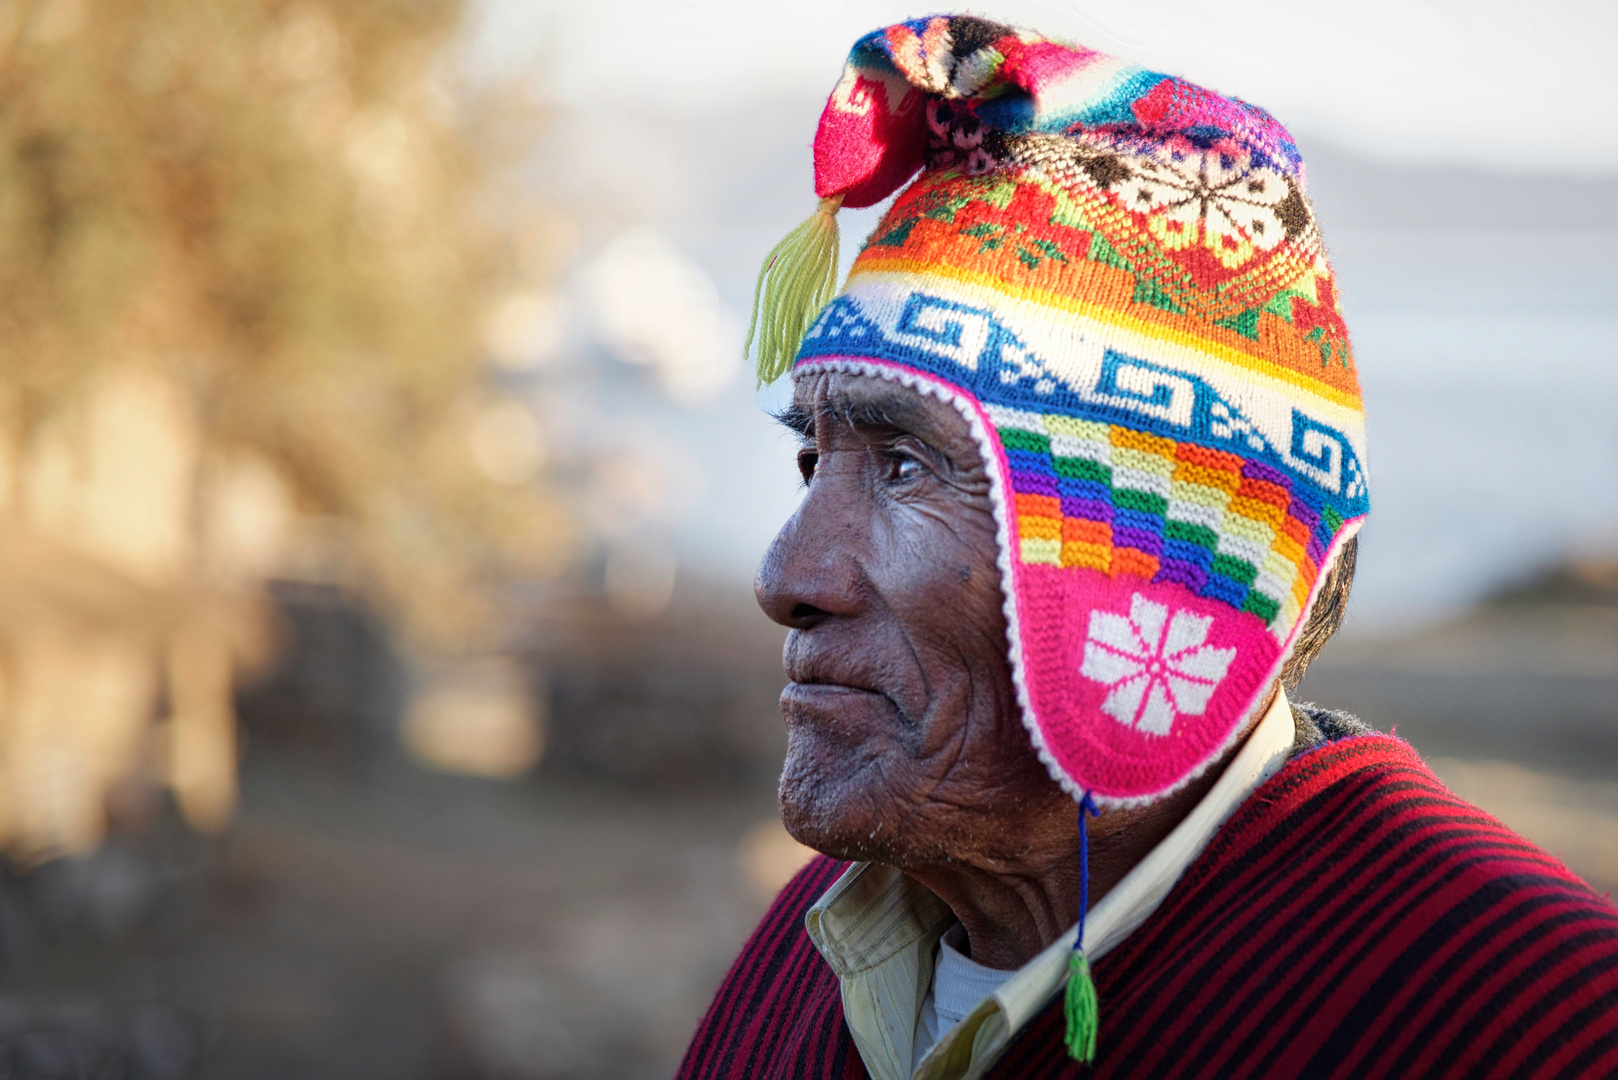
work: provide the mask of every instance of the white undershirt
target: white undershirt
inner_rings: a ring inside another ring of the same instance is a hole
[[[940,938],[932,986],[924,1000],[918,1022],[912,1058],[912,1071],[917,1068],[922,1058],[937,1042],[942,1033],[950,1030],[980,1003],[1001,987],[1017,971],[990,968],[975,962],[959,950],[968,945],[964,926],[957,922]]]

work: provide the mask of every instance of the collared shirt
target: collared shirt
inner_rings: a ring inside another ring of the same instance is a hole
[[[955,915],[933,892],[891,867],[862,862],[851,867],[806,914],[807,934],[840,980],[845,1020],[872,1080],[974,1080],[982,1075],[1016,1035],[1065,984],[1076,925],[1023,966],[942,1037],[911,1071],[918,1019],[932,983],[938,940],[956,921]],[[1093,962],[1117,946],[1156,910],[1184,871],[1243,800],[1287,763],[1296,730],[1285,695],[1278,690],[1274,702],[1221,776],[1188,815],[1088,912],[1083,946]]]
[[[957,922],[939,939],[932,983],[923,1001],[912,1051],[912,1070],[918,1067],[922,1058],[938,1041],[940,1036],[966,1017],[982,1001],[990,996],[1014,975],[1016,971],[990,968],[971,959],[965,952],[969,947],[964,926]]]

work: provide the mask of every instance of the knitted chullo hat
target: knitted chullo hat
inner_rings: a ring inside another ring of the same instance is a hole
[[[813,145],[819,212],[777,248],[760,279],[760,380],[769,381],[795,359],[794,374],[838,369],[890,378],[951,401],[969,421],[990,469],[1013,672],[1027,729],[1054,778],[1087,806],[1153,802],[1189,782],[1241,733],[1282,668],[1326,569],[1367,513],[1361,399],[1332,275],[1304,188],[1301,156],[1286,129],[1259,108],[1086,49],[971,17],[939,16],[894,25],[859,40],[826,107]],[[858,255],[843,292],[832,300],[837,207],[875,205],[918,172]]]

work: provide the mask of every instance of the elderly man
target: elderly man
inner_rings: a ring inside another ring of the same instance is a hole
[[[937,17],[889,27],[858,42],[822,119],[814,148],[820,211],[773,254],[761,281],[761,378],[793,366],[796,393],[783,419],[800,434],[805,500],[767,555],[756,586],[765,612],[789,629],[783,711],[790,736],[779,801],[792,835],[823,853],[785,889],[744,949],[688,1049],[681,1077],[1435,1076],[1618,1076],[1618,912],[1553,859],[1445,790],[1408,746],[1341,715],[1289,704],[1285,692],[1340,621],[1367,499],[1357,378],[1295,144],[1268,113],[1184,82],[972,17]],[[918,172],[862,250],[843,293],[829,304],[837,207],[881,201]]]

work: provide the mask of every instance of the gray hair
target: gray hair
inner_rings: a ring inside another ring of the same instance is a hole
[[[1344,545],[1337,559],[1330,569],[1315,601],[1311,607],[1292,654],[1282,667],[1281,680],[1287,692],[1294,691],[1304,677],[1308,667],[1340,627],[1343,621],[1356,567],[1358,537],[1353,537]]]

